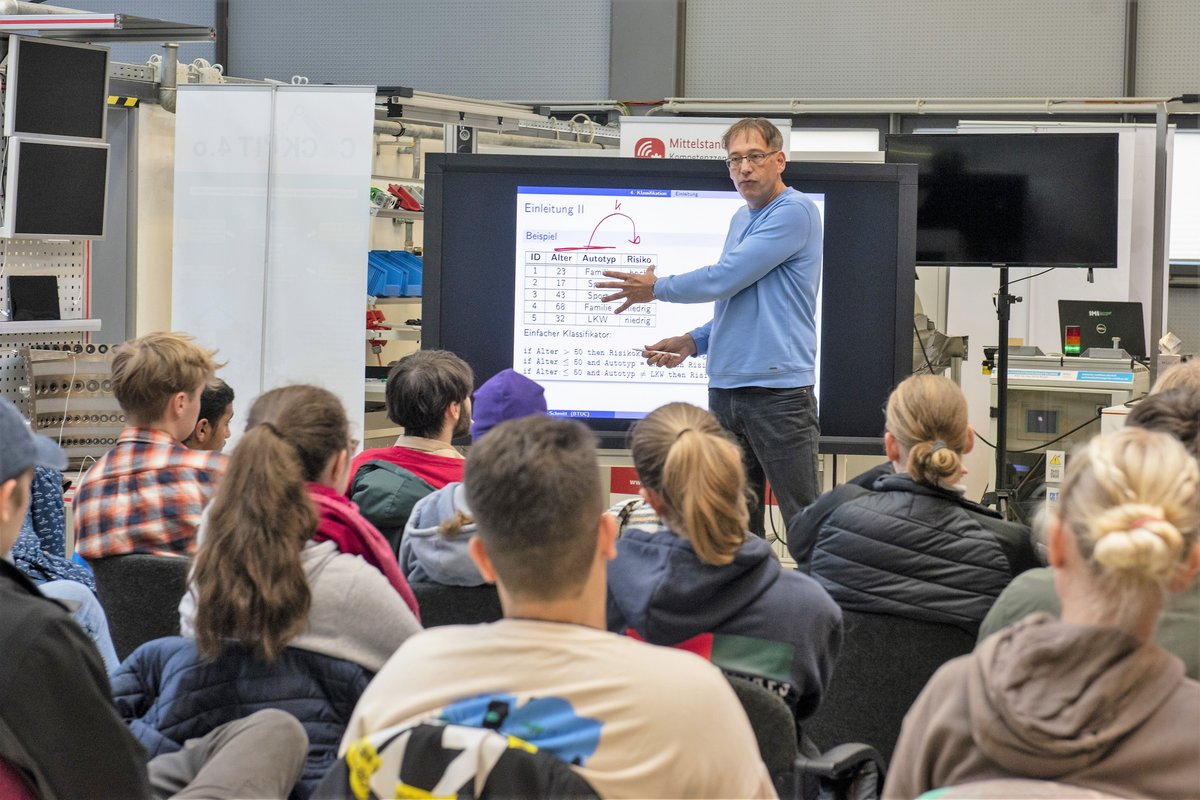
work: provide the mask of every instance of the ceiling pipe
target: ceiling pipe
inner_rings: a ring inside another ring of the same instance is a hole
[[[479,142],[485,144],[544,149],[580,149],[601,150],[610,149],[597,142],[575,141],[563,139],[554,140],[536,136],[520,136],[480,131],[477,134]],[[440,140],[444,139],[444,131],[441,127],[399,122],[388,120],[375,120],[374,133],[395,136],[410,136]]]
[[[1168,98],[824,98],[813,99],[795,98],[759,99],[720,98],[714,99],[682,98],[667,98],[659,108],[661,112],[688,113],[716,113],[799,116],[809,114],[889,113],[894,114],[1108,114],[1156,114],[1161,103],[1168,102]]]
[[[158,91],[158,100],[161,107],[169,113],[175,113],[177,98],[177,85],[178,43],[164,43],[165,54],[162,61]]]

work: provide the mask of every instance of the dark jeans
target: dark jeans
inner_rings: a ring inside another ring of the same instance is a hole
[[[819,427],[816,405],[811,386],[791,388],[742,387],[733,389],[709,389],[710,409],[724,428],[733,434],[742,449],[749,488],[752,492],[750,530],[761,536],[764,532],[764,506],[765,482],[769,481],[773,493],[777,499],[785,528],[792,517],[819,496],[817,462]]]

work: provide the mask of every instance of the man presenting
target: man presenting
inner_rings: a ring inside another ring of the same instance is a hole
[[[757,497],[751,512],[751,529],[762,535],[765,482],[769,481],[785,523],[819,495],[817,476],[818,421],[813,386],[815,378],[817,294],[821,276],[822,226],[819,210],[810,198],[785,185],[781,177],[786,161],[781,132],[771,121],[750,117],[734,123],[722,137],[731,178],[747,205],[733,216],[719,261],[686,273],[658,278],[652,266],[644,273],[604,272],[618,281],[599,283],[597,287],[618,289],[603,301],[623,300],[615,314],[635,304],[656,300],[684,303],[715,302],[713,320],[692,331],[647,345],[645,354],[649,365],[672,368],[691,355],[708,354],[709,408],[742,445],[748,480]]]

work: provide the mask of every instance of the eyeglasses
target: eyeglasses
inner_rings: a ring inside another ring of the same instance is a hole
[[[758,166],[762,164],[765,159],[781,151],[776,150],[772,151],[759,153],[753,153],[743,156],[733,156],[725,159],[725,162],[730,169],[739,168],[744,161],[748,161],[754,166]]]

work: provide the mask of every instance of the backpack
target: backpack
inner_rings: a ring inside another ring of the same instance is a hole
[[[594,789],[564,762],[524,740],[489,729],[439,723],[398,725],[354,741],[317,787],[311,800],[382,800],[386,798],[451,797],[491,800],[508,797],[599,798]]]

